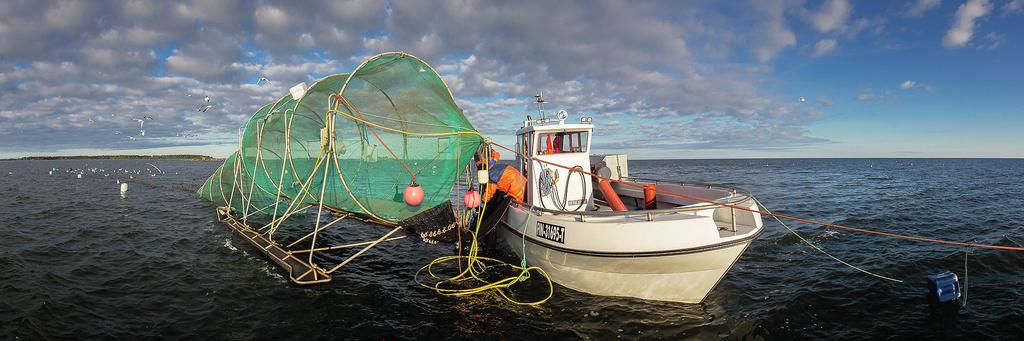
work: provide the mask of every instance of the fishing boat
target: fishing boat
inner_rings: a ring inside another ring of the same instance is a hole
[[[758,209],[750,193],[736,187],[686,183],[629,177],[627,155],[592,155],[588,154],[594,131],[593,118],[581,117],[579,123],[567,123],[568,113],[562,109],[553,119],[545,116],[542,95],[537,95],[539,119],[527,118],[516,132],[517,140],[515,165],[528,181],[524,201],[512,200],[498,224],[499,234],[510,249],[547,273],[554,282],[572,289],[596,295],[632,297],[651,300],[698,303],[704,300],[763,229],[760,214],[736,208]]]

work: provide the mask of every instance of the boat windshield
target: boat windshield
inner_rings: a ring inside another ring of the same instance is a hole
[[[577,153],[587,152],[587,148],[589,135],[589,131],[576,131],[574,132],[559,132],[543,133],[539,134],[537,149],[541,154]]]

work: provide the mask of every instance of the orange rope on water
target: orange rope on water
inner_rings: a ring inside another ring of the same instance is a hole
[[[661,194],[703,202],[722,207],[726,207],[773,217],[797,221],[839,229],[912,240],[944,244],[953,245],[1017,251],[1024,251],[1024,247],[1002,246],[998,245],[982,244],[945,240],[901,234],[885,232],[828,223],[820,221],[773,213],[722,203],[707,199],[686,195],[670,192],[659,188],[655,190]],[[489,141],[490,144],[512,152],[524,158],[557,167],[567,169],[571,169],[570,167],[550,162],[529,157],[517,151],[491,141]],[[643,185],[607,178],[584,171],[579,171],[602,180],[610,181],[642,189]]]

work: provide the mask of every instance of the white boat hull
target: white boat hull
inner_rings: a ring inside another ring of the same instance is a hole
[[[696,303],[700,303],[725,275],[734,263],[749,245],[750,241],[715,250],[687,254],[633,258],[612,258],[596,256],[576,255],[550,249],[527,241],[526,252],[530,264],[543,268],[554,282],[571,289],[596,295],[632,297],[651,300]],[[503,237],[518,256],[522,257],[522,246],[518,241],[521,237],[508,229],[502,229]]]
[[[511,205],[500,223],[500,235],[514,252],[522,258],[525,249],[527,264],[544,269],[554,282],[571,289],[596,295],[633,297],[642,299],[691,303],[700,303],[719,282],[761,231],[760,217],[749,216],[750,225],[738,226],[740,233],[731,233],[728,226],[714,220],[712,211],[669,215],[656,222],[635,218],[587,218],[583,220],[571,215],[539,214],[521,206]],[[546,231],[539,231],[546,225],[560,227],[560,232],[553,237]]]

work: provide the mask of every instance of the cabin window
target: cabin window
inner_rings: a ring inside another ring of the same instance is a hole
[[[531,155],[530,144],[530,140],[531,142],[533,136],[531,132],[526,134],[520,135],[517,136],[517,140],[516,153],[523,155]]]
[[[525,173],[526,169],[525,167],[527,163],[525,159],[522,158],[523,155],[528,156],[532,156],[530,148],[533,135],[532,133],[524,133],[526,134],[517,135],[517,142],[515,147],[516,153],[516,160],[520,167],[520,171]]]
[[[563,132],[541,133],[538,140],[537,149],[540,154],[575,153],[582,152],[587,152],[587,147],[589,135],[589,131],[579,131],[575,132]]]

